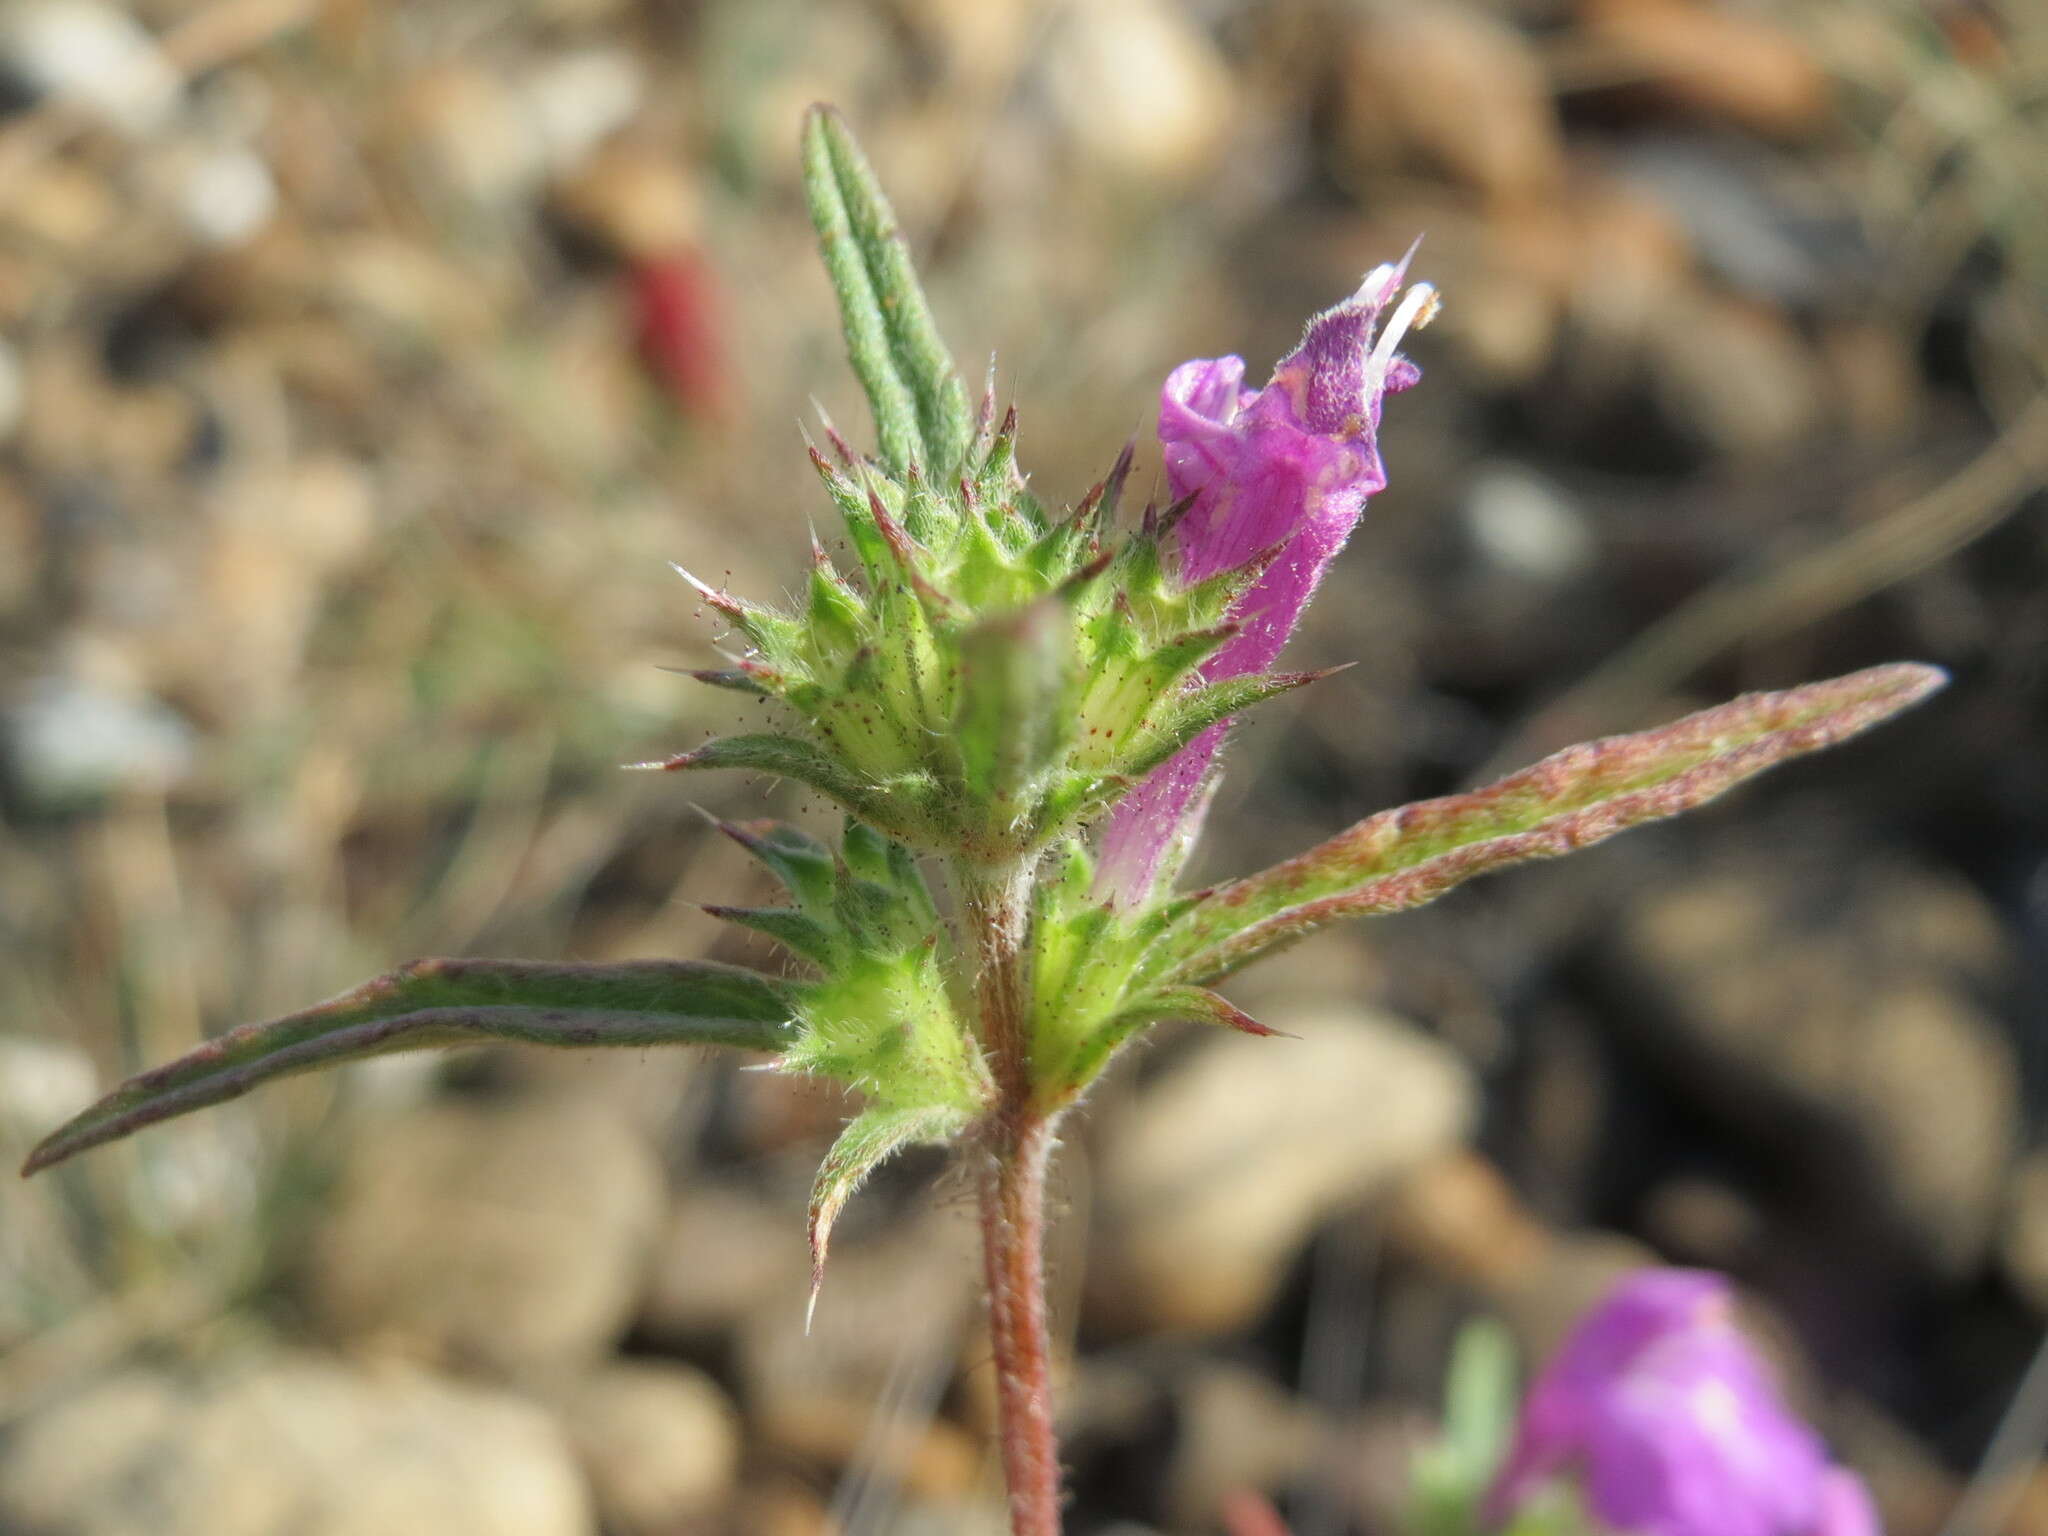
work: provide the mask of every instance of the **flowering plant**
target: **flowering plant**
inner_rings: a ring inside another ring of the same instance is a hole
[[[1017,413],[972,406],[930,315],[887,201],[841,120],[819,107],[803,126],[804,183],[854,368],[872,405],[877,449],[862,455],[836,434],[811,457],[853,552],[846,570],[815,544],[801,601],[786,609],[761,605],[687,578],[740,642],[729,664],[696,677],[774,702],[777,729],[716,739],[647,768],[752,770],[809,785],[846,813],[837,846],[778,822],[723,827],[788,889],[787,906],[713,910],[779,941],[800,966],[791,977],[688,959],[601,965],[441,959],[419,960],[301,1013],[241,1027],[123,1084],[36,1147],[25,1172],[290,1073],[395,1051],[496,1039],[566,1047],[722,1044],[767,1054],[778,1069],[852,1084],[866,1099],[820,1169],[810,1215],[814,1276],[821,1275],[834,1219],[868,1172],[909,1143],[957,1143],[977,1168],[1010,1518],[1019,1536],[1050,1536],[1060,1517],[1041,1260],[1046,1162],[1058,1124],[1124,1044],[1151,1025],[1176,1018],[1268,1033],[1212,988],[1240,968],[1335,920],[1422,904],[1487,869],[1559,854],[1699,804],[1759,770],[1865,729],[1941,686],[1935,669],[1901,664],[1727,704],[1654,731],[1576,746],[1484,789],[1379,813],[1280,865],[1200,891],[1177,891],[1173,877],[1197,834],[1228,722],[1261,701],[1316,679],[1272,668],[1304,605],[1384,476],[1376,442],[1383,399],[1420,376],[1396,348],[1436,307],[1427,284],[1404,288],[1406,263],[1376,268],[1352,297],[1317,318],[1263,389],[1246,390],[1238,358],[1185,363],[1166,379],[1160,425],[1174,501],[1125,516],[1128,449],[1099,484],[1066,508],[1041,501],[1018,468]]]
[[[1577,1323],[1514,1410],[1511,1360],[1498,1329],[1475,1324],[1457,1342],[1448,1389],[1445,1436],[1418,1464],[1412,1527],[1417,1536],[1584,1536],[1595,1530],[1642,1536],[1880,1536],[1869,1494],[1856,1474],[1829,1462],[1818,1436],[1785,1407],[1767,1367],[1736,1324],[1731,1289],[1723,1277],[1707,1271],[1651,1268],[1625,1276]]]

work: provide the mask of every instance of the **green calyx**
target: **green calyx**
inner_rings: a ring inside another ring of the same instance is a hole
[[[1129,470],[1129,454],[1072,510],[1048,513],[1014,470],[1015,417],[974,437],[969,472],[942,492],[915,468],[898,478],[875,462],[811,455],[846,530],[855,568],[846,571],[817,546],[800,608],[764,608],[689,578],[705,604],[731,624],[746,648],[730,667],[694,674],[702,681],[778,700],[789,707],[781,730],[717,740],[658,765],[669,768],[738,767],[796,779],[909,845],[993,866],[1034,854],[1096,813],[1216,721],[1310,678],[1276,673],[1204,684],[1196,670],[1236,632],[1224,616],[1261,563],[1185,588],[1166,573],[1163,522],[1153,516],[1119,539],[1107,533]]]
[[[811,209],[840,306],[850,358],[869,396],[880,446],[875,458],[859,457],[832,431],[832,457],[812,447],[811,457],[845,532],[835,552],[816,545],[801,597],[783,609],[754,604],[684,575],[742,643],[731,665],[694,674],[702,681],[780,701],[788,711],[774,731],[715,740],[652,767],[734,767],[794,778],[907,845],[993,868],[1035,855],[1107,806],[1211,724],[1309,678],[1277,673],[1206,684],[1197,669],[1236,633],[1226,618],[1233,599],[1264,570],[1264,560],[1186,588],[1169,572],[1172,519],[1148,513],[1135,530],[1111,531],[1132,462],[1130,452],[1074,507],[1051,510],[1034,497],[1017,465],[1016,412],[997,422],[991,394],[972,414],[881,191],[842,122],[820,108],[805,123],[804,162]]]

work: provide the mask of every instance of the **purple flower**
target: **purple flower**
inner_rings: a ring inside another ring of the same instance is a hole
[[[1243,388],[1244,362],[1236,356],[1187,362],[1171,372],[1162,390],[1159,432],[1173,498],[1194,500],[1175,531],[1172,554],[1183,582],[1196,582],[1278,551],[1275,559],[1232,609],[1240,630],[1201,670],[1210,682],[1263,670],[1273,663],[1328,565],[1385,477],[1376,442],[1382,397],[1416,383],[1420,370],[1394,350],[1407,330],[1427,322],[1437,305],[1429,284],[1413,285],[1382,330],[1378,317],[1400,289],[1408,261],[1371,271],[1355,294],[1310,322],[1299,347],[1279,364],[1263,390]],[[1106,821],[1097,892],[1125,906],[1144,902],[1197,835],[1225,725],[1200,736],[1128,794]]]
[[[1496,1529],[1542,1488],[1562,1478],[1578,1486],[1585,1508],[1608,1528],[1638,1536],[1878,1536],[1879,1527],[1867,1494],[1854,1474],[1829,1464],[1818,1436],[1786,1409],[1765,1367],[1735,1324],[1728,1283],[1712,1272],[1650,1268],[1626,1278],[1578,1324],[1526,1397],[1510,1451],[1486,1499],[1485,1518]]]

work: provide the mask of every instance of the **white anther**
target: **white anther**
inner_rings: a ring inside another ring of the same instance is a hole
[[[1368,373],[1375,379],[1383,378],[1401,341],[1410,329],[1420,330],[1434,318],[1440,307],[1439,296],[1433,286],[1427,283],[1417,283],[1409,288],[1400,305],[1386,325],[1376,343],[1368,362]]]

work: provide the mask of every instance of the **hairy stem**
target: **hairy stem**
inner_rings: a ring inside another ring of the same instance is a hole
[[[1033,1090],[1030,1044],[1031,999],[1028,950],[1033,867],[1025,861],[995,870],[961,869],[958,879],[974,968],[972,985],[981,1044],[990,1061],[1001,1096],[1000,1115],[1009,1117],[1028,1112]]]
[[[1036,1119],[1017,1126],[997,1126],[979,1189],[994,1365],[997,1377],[1000,1440],[1013,1536],[1057,1536],[1060,1525],[1060,1480],[1051,1388],[1052,1351],[1043,1283],[1043,1247],[1046,1167],[1054,1138],[1050,1119]]]
[[[990,1059],[1000,1096],[984,1127],[979,1197],[1003,1464],[1013,1536],[1057,1536],[1060,1524],[1059,1468],[1051,1388],[1052,1353],[1043,1276],[1046,1174],[1057,1119],[1036,1107],[1030,1051],[1031,1004],[1028,947],[1032,869],[1026,865],[1002,871],[961,871],[963,912],[975,961],[973,985],[981,1042]]]

